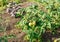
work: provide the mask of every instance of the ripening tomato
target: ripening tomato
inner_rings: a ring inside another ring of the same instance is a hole
[[[35,23],[37,22],[33,21],[29,23],[29,26],[35,26],[37,24]]]
[[[34,20],[33,23],[34,27],[36,24],[36,22]]]
[[[34,24],[30,23],[29,22],[29,26],[32,26]]]

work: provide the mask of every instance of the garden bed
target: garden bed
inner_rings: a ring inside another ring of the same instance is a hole
[[[45,2],[40,3],[34,2],[26,2],[18,4],[15,6],[12,5],[11,9],[9,5],[7,9],[6,7],[6,12],[4,9],[5,13],[4,14],[0,14],[1,19],[0,26],[2,29],[2,31],[0,33],[0,42],[3,42],[1,41],[5,40],[5,42],[55,42],[55,38],[56,39],[60,38],[60,27],[59,29],[60,25],[60,17],[59,13],[60,11],[58,11],[59,9],[59,6],[60,6],[58,2],[58,6],[57,6],[56,6],[57,2],[54,3],[54,0],[51,6],[50,3],[43,3]],[[57,9],[56,7],[57,7],[58,7]],[[45,5],[46,4],[46,7]]]

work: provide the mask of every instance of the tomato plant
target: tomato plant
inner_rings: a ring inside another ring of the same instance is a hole
[[[18,17],[20,18],[20,21],[17,24],[16,26],[17,28],[21,28],[23,32],[25,32],[27,35],[24,37],[24,40],[28,40],[29,42],[36,42],[37,41],[37,42],[43,42],[43,38],[42,38],[42,35],[46,32],[46,30],[49,30],[52,31],[52,33],[56,32],[56,29],[58,29],[60,27],[60,4],[59,4],[60,2],[59,0],[33,0],[33,1],[36,1],[39,2],[39,5],[36,4],[33,4],[30,6],[25,8],[20,9],[15,15],[16,18]],[[8,1],[7,0],[1,0],[0,2],[2,3],[0,4],[0,10],[2,10],[7,5]],[[14,0],[14,2],[19,3],[19,0]],[[45,7],[39,8],[39,6],[41,7],[40,5],[42,4]],[[4,27],[0,25],[0,30],[2,30],[2,28],[5,28]],[[6,40],[6,36],[2,37],[2,39]],[[42,3],[40,4],[40,3]],[[44,9],[42,10],[42,9]],[[47,9],[45,10],[45,9]],[[45,11],[47,11],[45,12]],[[0,40],[1,41],[1,39]],[[21,18],[20,17],[21,17]],[[7,42],[7,41],[6,41]]]
[[[27,36],[26,34],[25,39],[29,41],[30,42],[35,42],[33,41],[37,42],[36,41],[42,42],[42,36],[45,32],[47,30],[51,30],[52,32],[53,33],[56,29],[60,27],[60,13],[59,15],[60,12],[58,11],[59,9],[59,5],[58,8],[54,8],[57,7],[53,4],[57,4],[53,2],[52,5],[48,4],[46,5],[49,5],[44,7],[47,9],[47,12],[45,12],[38,7],[38,5],[34,4],[33,4],[30,6],[26,8],[25,7],[25,12],[26,12],[24,16],[20,16],[22,17],[20,21],[17,25],[19,25],[20,29],[21,27],[23,31],[27,33]]]

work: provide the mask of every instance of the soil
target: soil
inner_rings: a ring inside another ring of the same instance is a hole
[[[0,32],[0,37],[4,36],[5,35],[13,34],[17,36],[17,38],[8,39],[8,42],[25,42],[23,39],[24,35],[27,35],[23,32],[22,31],[21,29],[16,29],[15,25],[19,20],[20,22],[20,18],[16,18],[11,16],[11,14],[7,13],[3,13],[5,14],[0,14],[0,16],[1,16],[3,21],[2,22],[3,26],[6,27],[6,31],[4,32]],[[26,7],[30,5],[28,3],[24,3],[23,5],[22,3],[22,7]]]
[[[21,39],[23,38],[22,37],[26,34],[24,33],[23,33],[21,29],[16,29],[16,27],[14,25],[21,19],[19,18],[11,17],[10,14],[6,13],[1,15],[3,20],[4,20],[3,23],[3,24],[6,28],[6,31],[4,32],[0,32],[0,37],[4,36],[5,35],[13,34],[17,36],[17,38],[16,40],[16,38],[10,39],[8,39],[8,42],[16,42],[17,40],[18,39],[19,39],[18,41],[19,42],[21,41],[19,41]],[[6,24],[7,22],[7,26]],[[8,20],[10,21],[7,21]],[[6,21],[6,22],[5,23],[5,21]],[[21,42],[23,41],[23,39],[22,41]]]
[[[60,38],[60,29],[59,31],[58,29],[56,34],[53,34],[49,31],[43,34],[44,42],[48,42],[49,39],[51,41],[49,42],[54,42],[55,39]]]

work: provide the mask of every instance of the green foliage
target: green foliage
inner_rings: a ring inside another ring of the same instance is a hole
[[[59,12],[59,9],[60,7],[58,6],[58,8],[56,8],[54,4],[57,4],[56,2],[55,3],[52,3],[52,5],[49,4],[47,4],[48,6],[45,6],[46,9],[47,9],[47,12],[45,12],[43,10],[40,10],[40,8],[38,7],[38,5],[34,4],[31,5],[32,5],[26,8],[25,8],[25,11],[26,12],[24,16],[20,16],[24,18],[21,18],[20,22],[17,24],[20,28],[22,28],[23,31],[27,33],[27,35],[25,36],[25,39],[27,39],[29,42],[34,42],[35,41],[36,42],[38,40],[39,42],[43,42],[41,41],[42,40],[42,36],[45,33],[46,30],[51,30],[53,33],[56,29],[60,27],[60,12]],[[46,7],[48,7],[48,8],[46,8]],[[35,40],[33,41],[33,40]]]
[[[0,5],[3,6],[7,5],[8,1],[9,0],[0,0]]]
[[[12,34],[8,35],[7,35],[0,37],[0,42],[4,41],[2,42],[8,42],[8,39],[15,38],[16,38],[16,36]]]
[[[25,12],[24,9],[25,11],[24,7],[23,9],[19,9],[17,13],[16,11],[15,18],[16,18],[20,17],[20,19],[22,15],[23,16]]]

